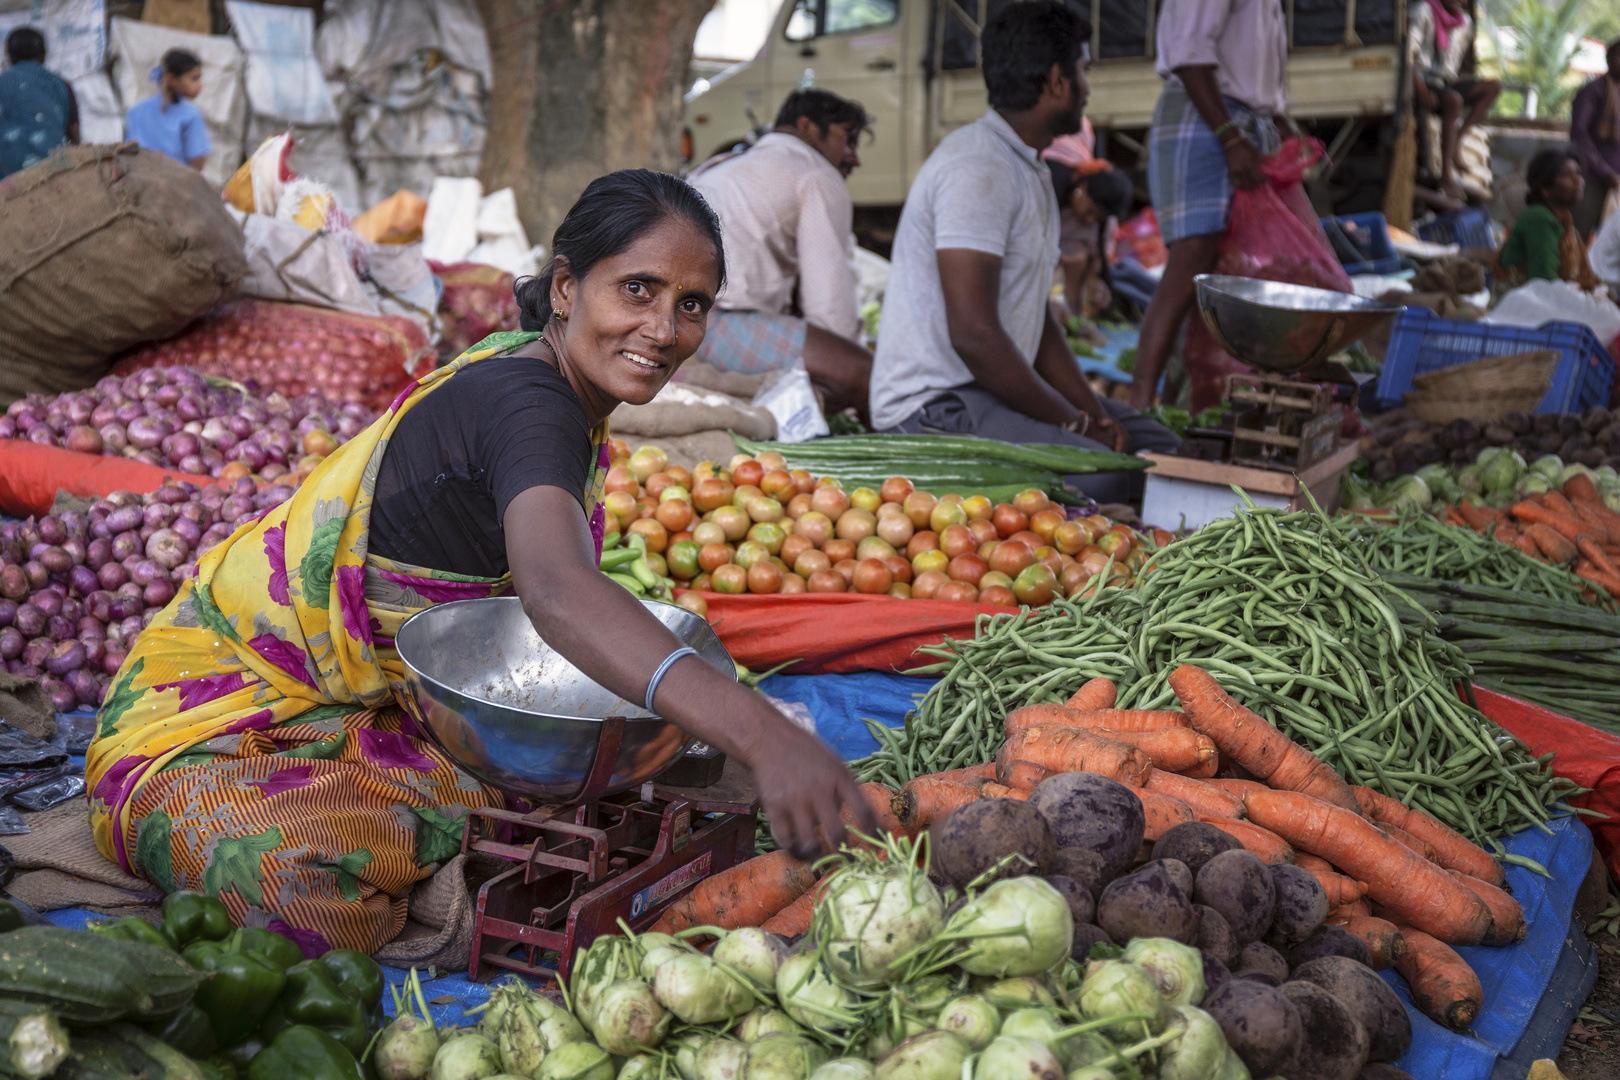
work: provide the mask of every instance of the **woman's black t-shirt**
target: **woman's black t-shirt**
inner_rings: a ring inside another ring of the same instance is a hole
[[[419,567],[467,575],[499,577],[509,570],[502,522],[507,505],[518,493],[535,486],[558,486],[581,500],[591,463],[590,425],[585,409],[565,377],[547,361],[531,357],[495,356],[474,362],[429,393],[404,416],[393,433],[380,466],[370,524],[369,549],[380,556]]]

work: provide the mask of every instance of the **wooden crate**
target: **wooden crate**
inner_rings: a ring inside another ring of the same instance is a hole
[[[1157,454],[1142,455],[1154,463],[1146,475],[1142,520],[1146,526],[1173,530],[1199,528],[1232,513],[1241,501],[1231,489],[1234,485],[1244,490],[1257,505],[1302,510],[1310,505],[1304,493],[1307,489],[1324,511],[1331,513],[1339,507],[1341,477],[1360,452],[1354,441],[1298,474]]]

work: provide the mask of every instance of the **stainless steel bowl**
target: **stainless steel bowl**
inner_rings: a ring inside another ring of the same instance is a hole
[[[1400,311],[1402,307],[1334,291],[1248,278],[1208,274],[1195,277],[1198,306],[1205,322],[1218,344],[1235,358],[1261,369],[1287,375],[1303,371],[1346,347]]]
[[[573,802],[627,789],[654,777],[683,752],[691,740],[678,727],[601,687],[542,641],[515,596],[449,601],[421,611],[403,624],[394,642],[406,668],[407,704],[416,719],[446,753],[470,773],[503,790],[556,802]],[[647,610],[716,669],[735,680],[734,662],[702,617],[674,605],[644,601]]]

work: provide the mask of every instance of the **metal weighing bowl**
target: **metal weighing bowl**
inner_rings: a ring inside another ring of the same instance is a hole
[[[450,601],[431,607],[405,621],[394,642],[404,663],[408,709],[438,745],[465,770],[500,789],[553,802],[582,801],[630,788],[656,776],[688,747],[690,740],[678,727],[601,687],[541,640],[515,596]],[[731,679],[737,678],[731,657],[704,619],[675,605],[644,601],[645,607],[698,655]]]
[[[1205,322],[1218,344],[1235,358],[1260,369],[1281,374],[1299,373],[1345,348],[1403,309],[1399,306],[1328,290],[1248,278],[1208,274],[1195,277],[1198,306]]]

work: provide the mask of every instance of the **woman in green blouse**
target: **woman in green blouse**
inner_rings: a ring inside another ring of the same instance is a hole
[[[1587,260],[1585,245],[1573,221],[1572,210],[1584,194],[1584,181],[1578,156],[1568,147],[1546,149],[1535,155],[1527,169],[1526,208],[1515,222],[1499,254],[1498,267],[1508,284],[1520,284],[1529,279],[1563,280],[1577,283],[1583,289],[1593,289],[1599,283]]]

